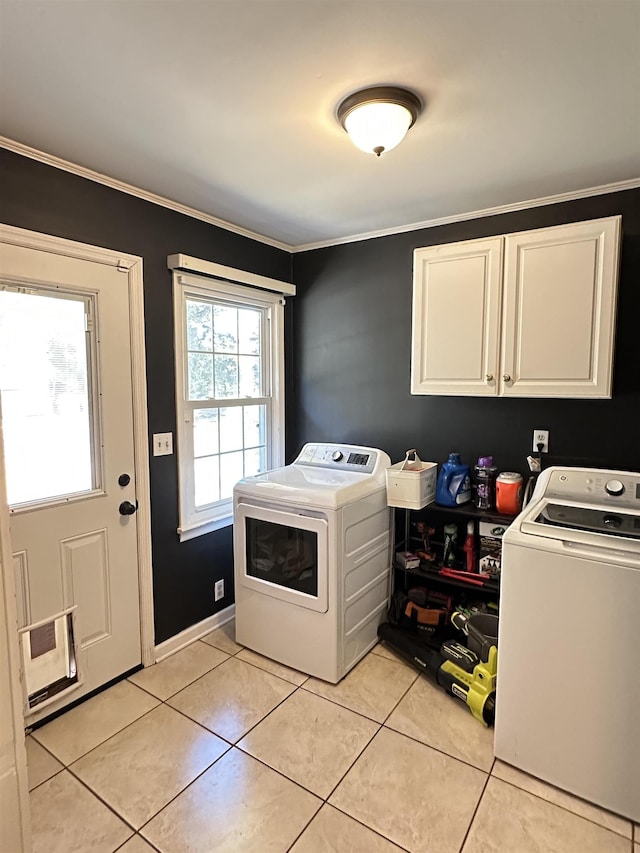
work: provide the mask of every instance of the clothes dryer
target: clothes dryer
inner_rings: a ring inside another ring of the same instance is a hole
[[[233,490],[236,639],[242,645],[293,668],[335,684],[377,643],[377,627],[386,617],[390,592],[392,516],[387,504],[385,469],[392,464],[388,454],[375,448],[338,444],[306,444],[293,464],[239,481]]]

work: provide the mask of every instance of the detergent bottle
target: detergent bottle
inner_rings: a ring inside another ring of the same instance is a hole
[[[436,487],[436,504],[449,507],[463,504],[471,501],[471,491],[470,468],[461,462],[459,452],[450,452],[447,462],[441,465]]]

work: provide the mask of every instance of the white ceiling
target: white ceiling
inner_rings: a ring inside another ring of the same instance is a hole
[[[315,0],[71,0],[0,0],[0,134],[16,141],[160,195],[292,247],[321,243],[613,183],[640,177],[640,2],[633,0],[380,0],[376,2],[319,2]],[[337,102],[357,88],[394,83],[414,89],[428,105],[401,145],[379,159],[356,150],[334,118]]]

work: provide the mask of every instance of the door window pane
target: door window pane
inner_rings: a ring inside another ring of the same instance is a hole
[[[96,487],[96,477],[92,449],[91,383],[85,315],[86,298],[61,294],[51,295],[47,291],[30,288],[28,292],[12,289],[0,290],[0,388],[2,395],[8,497],[10,505],[39,501],[86,491]]]

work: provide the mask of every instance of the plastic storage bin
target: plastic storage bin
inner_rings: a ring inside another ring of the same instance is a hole
[[[434,501],[436,489],[437,463],[421,461],[415,449],[406,452],[405,459],[401,462],[397,463],[386,469],[387,497],[388,506],[410,509],[421,509]]]

